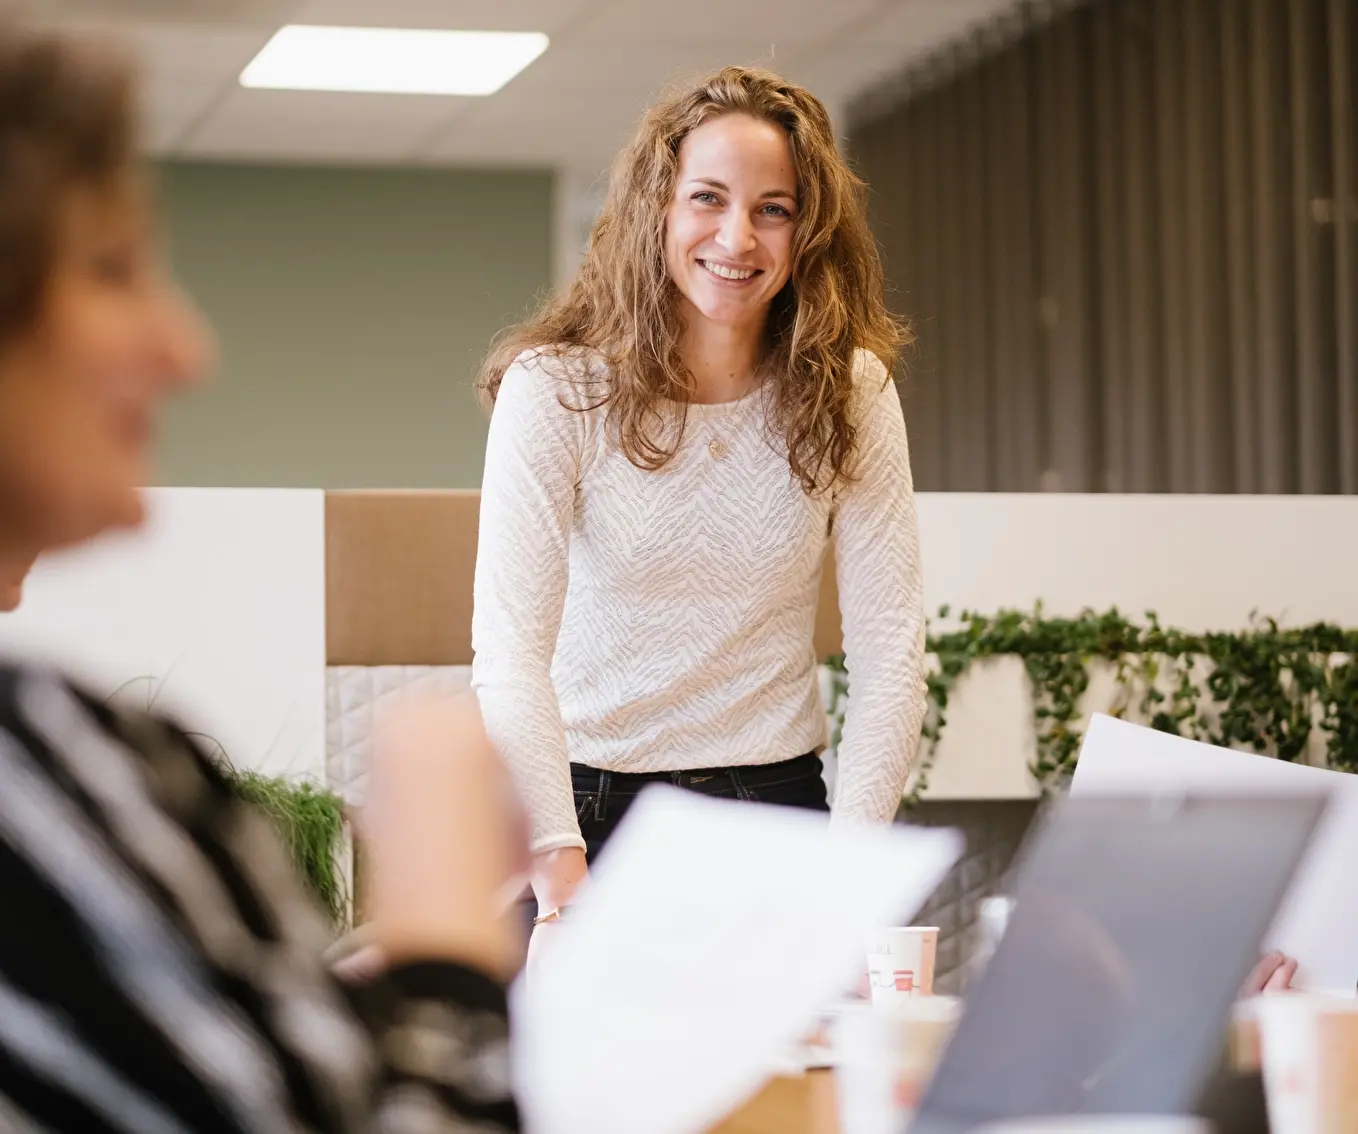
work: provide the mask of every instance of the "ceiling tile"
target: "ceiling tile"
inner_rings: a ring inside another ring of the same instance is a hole
[[[380,26],[435,29],[472,30],[538,31],[551,34],[568,28],[596,4],[596,0],[441,0],[308,0],[303,0],[293,22],[345,26]]]
[[[195,83],[179,80],[169,81],[152,77],[143,81],[141,93],[143,147],[155,156],[171,156],[177,153],[180,143],[198,121],[204,117],[223,96],[221,84],[210,82]]]
[[[1019,7],[1015,0],[899,0],[880,14],[854,37],[825,52],[807,57],[791,74],[829,101],[849,102],[939,50],[963,41],[969,32],[1003,12]]]
[[[558,164],[577,169],[597,170],[607,165],[632,134],[644,104],[644,99],[622,100],[583,95],[563,95],[527,114],[489,105],[473,111],[444,131],[421,153],[421,161],[445,164],[468,160],[477,162],[503,160],[521,164]]]
[[[142,68],[159,75],[197,79],[214,79],[219,76],[238,73],[268,41],[276,29],[272,24],[218,26],[190,23],[145,21],[136,23],[118,24],[103,20],[61,21],[59,26],[75,35],[107,38],[122,49],[130,53]]]
[[[506,88],[504,94],[510,99],[524,95],[553,97],[560,92],[612,93],[622,92],[647,102],[674,84],[688,82],[727,65],[738,64],[778,67],[777,55],[770,55],[769,45],[754,41],[730,41],[711,43],[686,43],[668,40],[658,41],[644,49],[604,48],[588,40],[572,40],[550,49]]]
[[[184,142],[185,155],[221,158],[248,157],[303,161],[402,162],[420,152],[423,142],[463,112],[473,100],[453,97],[374,95],[235,89]]]
[[[152,21],[206,24],[261,24],[286,22],[304,0],[30,0],[25,9],[25,15],[31,14],[39,19],[61,21],[96,21],[105,25],[123,25]]]
[[[119,38],[128,45],[146,70],[156,76],[200,81],[228,78],[233,80],[270,39],[274,31],[272,27],[230,27],[208,28],[193,25],[143,24],[119,33]]]
[[[586,29],[590,40],[605,44],[625,43],[648,49],[656,42],[757,42],[778,51],[814,44],[843,33],[881,7],[882,0],[710,0],[686,0],[681,4],[668,3],[663,0],[611,0],[595,12]]]
[[[898,0],[863,29],[857,39],[858,45],[896,45],[902,57],[918,57],[961,37],[981,23],[1006,10],[1017,8],[1019,4],[1013,0]]]
[[[803,62],[789,69],[788,77],[804,85],[828,105],[849,103],[855,96],[898,73],[918,54],[919,48],[892,42],[868,42],[848,45]]]
[[[218,101],[233,90],[241,70],[266,43],[274,30],[270,27],[211,27],[201,24],[170,24],[146,22],[113,28],[98,22],[84,21],[62,25],[82,34],[109,35],[138,62],[144,120],[142,125],[146,148],[154,154],[172,153],[183,134]]]
[[[846,105],[865,90],[961,35],[1019,0],[686,0],[681,6],[666,0],[29,0],[43,17],[97,32],[116,29],[143,62],[148,141],[153,151],[249,160],[393,162],[560,165],[585,173],[607,164],[648,105],[667,87],[730,63],[764,64],[807,86],[831,106]],[[494,96],[479,100],[241,90],[238,73],[284,22],[539,30],[553,37],[548,52]]]

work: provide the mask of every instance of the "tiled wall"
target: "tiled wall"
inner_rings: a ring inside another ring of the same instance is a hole
[[[956,827],[966,836],[966,849],[963,856],[916,919],[917,924],[940,926],[935,986],[937,992],[956,995],[964,990],[968,964],[978,941],[977,925],[980,901],[1001,891],[1006,874],[1039,806],[1037,801],[998,801],[923,802],[907,814],[907,821],[918,825]]]

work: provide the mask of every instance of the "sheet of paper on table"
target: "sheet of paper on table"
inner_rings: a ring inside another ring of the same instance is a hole
[[[1332,803],[1282,906],[1264,948],[1280,950],[1300,961],[1296,987],[1352,997],[1358,984],[1358,889],[1355,884],[1355,866],[1358,862],[1358,776],[1198,743],[1101,715],[1094,718],[1086,734],[1072,785],[1072,794],[1191,790],[1224,793],[1329,792]]]
[[[959,833],[934,828],[835,826],[813,813],[709,799],[659,786],[642,794],[593,872],[590,888],[552,935],[550,949],[515,990],[517,1081],[531,1134],[697,1134],[725,1116],[765,1083],[771,1068],[831,1000],[850,988],[865,965],[865,937],[876,926],[906,923],[936,888],[963,848]]]

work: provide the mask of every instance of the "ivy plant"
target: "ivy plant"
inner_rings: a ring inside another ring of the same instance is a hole
[[[955,620],[944,607],[936,620],[947,628],[929,631],[927,648],[935,663],[927,678],[928,709],[909,804],[917,802],[927,788],[934,751],[945,728],[951,692],[974,662],[1007,655],[1021,659],[1031,684],[1038,747],[1030,771],[1045,792],[1064,788],[1073,772],[1082,740],[1082,706],[1094,664],[1109,665],[1116,678],[1117,694],[1104,711],[1141,720],[1157,730],[1287,760],[1302,759],[1317,732],[1322,736],[1328,767],[1358,772],[1358,631],[1324,623],[1285,629],[1275,619],[1256,617],[1244,631],[1196,634],[1164,626],[1153,611],[1137,622],[1116,611],[1085,611],[1075,618],[1047,617],[1040,604],[1031,611],[1005,610],[989,615],[964,610]],[[848,691],[848,677],[842,656],[828,660],[832,676],[832,740],[839,741]]]

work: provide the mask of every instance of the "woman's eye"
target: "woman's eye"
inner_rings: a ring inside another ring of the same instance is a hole
[[[765,210],[766,214],[777,217],[786,218],[792,217],[790,211],[781,205],[771,204],[765,206]]]
[[[697,202],[707,204],[712,204],[717,202],[716,194],[708,191],[701,191],[694,194],[692,199]]]

